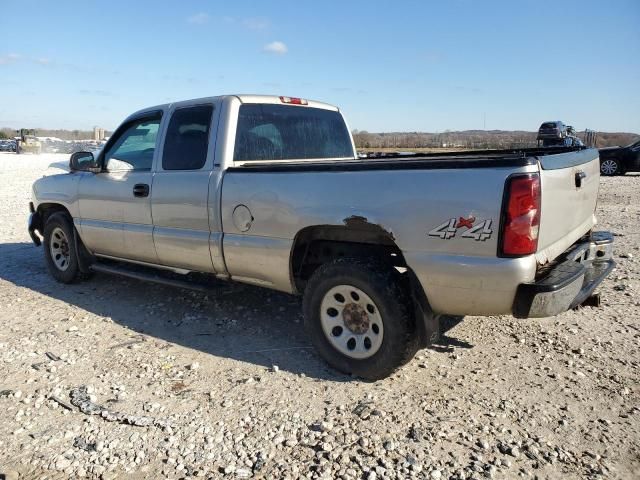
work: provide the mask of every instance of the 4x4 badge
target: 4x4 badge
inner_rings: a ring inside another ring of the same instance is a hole
[[[492,219],[484,220],[474,225],[476,219],[472,216],[468,218],[460,217],[458,219],[452,218],[434,228],[428,232],[428,235],[438,237],[442,239],[450,239],[456,236],[457,230],[461,228],[467,228],[460,236],[463,238],[471,238],[477,241],[484,241],[490,238],[493,232],[491,227],[492,223]]]

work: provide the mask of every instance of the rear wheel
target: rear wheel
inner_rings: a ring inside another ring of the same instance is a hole
[[[607,176],[619,175],[623,173],[622,167],[620,163],[617,159],[606,159],[601,162],[600,169],[602,175]]]
[[[305,290],[304,301],[305,326],[316,349],[327,362],[339,371],[371,380],[384,378],[412,358],[419,346],[419,336],[417,332],[411,299],[399,273],[391,267],[372,260],[342,258],[319,267],[311,278]]]
[[[44,251],[46,263],[50,273],[56,280],[62,283],[71,283],[79,279],[81,275],[74,237],[74,228],[71,220],[67,214],[60,212],[51,215],[47,220],[45,225],[43,234],[44,240]]]

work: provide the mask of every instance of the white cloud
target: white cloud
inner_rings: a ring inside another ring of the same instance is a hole
[[[280,41],[274,41],[267,44],[263,47],[263,52],[270,53],[278,55],[283,55],[287,53],[288,49],[287,45]]]
[[[249,30],[258,31],[263,31],[269,29],[271,25],[271,21],[265,17],[249,17],[241,18],[229,16],[225,16],[221,18],[224,22],[232,25],[236,25]]]
[[[200,25],[204,24],[209,22],[210,18],[210,17],[207,13],[201,12],[191,16],[187,18],[188,23]]]
[[[249,18],[244,18],[242,21],[242,26],[248,29],[258,31],[267,29],[270,25],[269,19],[260,17],[253,17]]]
[[[21,59],[23,57],[19,54],[13,53],[9,53],[9,54],[1,56],[0,57],[0,65],[4,65],[12,63]]]
[[[49,65],[52,63],[51,59],[45,57],[41,57],[34,60],[37,63],[41,65]]]

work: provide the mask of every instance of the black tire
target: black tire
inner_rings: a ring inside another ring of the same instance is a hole
[[[321,266],[314,272],[305,289],[303,304],[306,330],[318,353],[334,368],[344,373],[355,375],[367,380],[378,380],[388,376],[411,359],[419,348],[420,339],[417,331],[413,306],[406,283],[396,270],[375,260],[342,258]],[[330,343],[322,328],[321,313],[321,306],[323,299],[329,290],[340,285],[349,285],[361,290],[374,302],[382,319],[384,336],[377,351],[369,358],[357,359],[345,355]]]
[[[81,279],[84,276],[81,274],[75,240],[75,230],[72,222],[68,215],[61,212],[50,215],[46,221],[43,234],[44,240],[43,245],[45,258],[50,274],[59,282],[69,284]],[[67,240],[61,244],[68,253],[68,256],[65,269],[60,269],[52,255],[51,242],[57,242],[52,236],[56,229],[61,229]]]
[[[622,175],[625,173],[622,164],[619,159],[611,158],[601,160],[600,167],[600,171],[601,175],[606,176],[611,176]]]

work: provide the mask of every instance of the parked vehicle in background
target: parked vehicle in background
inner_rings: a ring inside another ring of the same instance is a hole
[[[564,138],[567,134],[567,126],[563,122],[558,120],[559,121],[548,121],[541,124],[539,128],[538,133],[537,140],[541,141],[545,139],[559,139]]]
[[[571,136],[568,136],[561,139],[546,139],[542,141],[542,147],[546,148],[553,147],[584,147],[584,144],[580,138]]]
[[[636,171],[640,171],[640,139],[636,142],[625,147],[613,147],[603,148],[599,150],[600,162],[600,171],[602,175],[610,176],[615,175],[622,175],[627,172]]]
[[[185,276],[198,273],[302,295],[305,326],[317,351],[336,369],[370,379],[383,378],[411,359],[417,350],[437,338],[441,315],[514,315],[520,318],[553,316],[584,303],[613,267],[611,233],[593,231],[599,182],[598,151],[581,148],[494,150],[405,155],[359,159],[342,113],[335,106],[297,98],[247,95],[228,95],[162,105],[142,110],[126,119],[99,153],[79,152],[71,156],[69,173],[44,177],[34,183],[28,231],[37,246],[43,237],[45,260],[54,279],[69,284],[94,271],[113,273],[186,287],[187,280],[161,277],[162,270]]]
[[[542,123],[539,128],[537,137],[538,145],[545,148],[552,147],[583,147],[584,145],[581,139],[577,137],[574,127],[565,124],[561,121],[550,121]]]
[[[14,140],[0,140],[0,152],[15,152],[16,150],[16,141]]]
[[[20,129],[18,132],[21,138],[17,141],[16,152],[17,154],[28,153],[40,154],[42,151],[42,144],[35,135],[35,130],[31,129]]]

